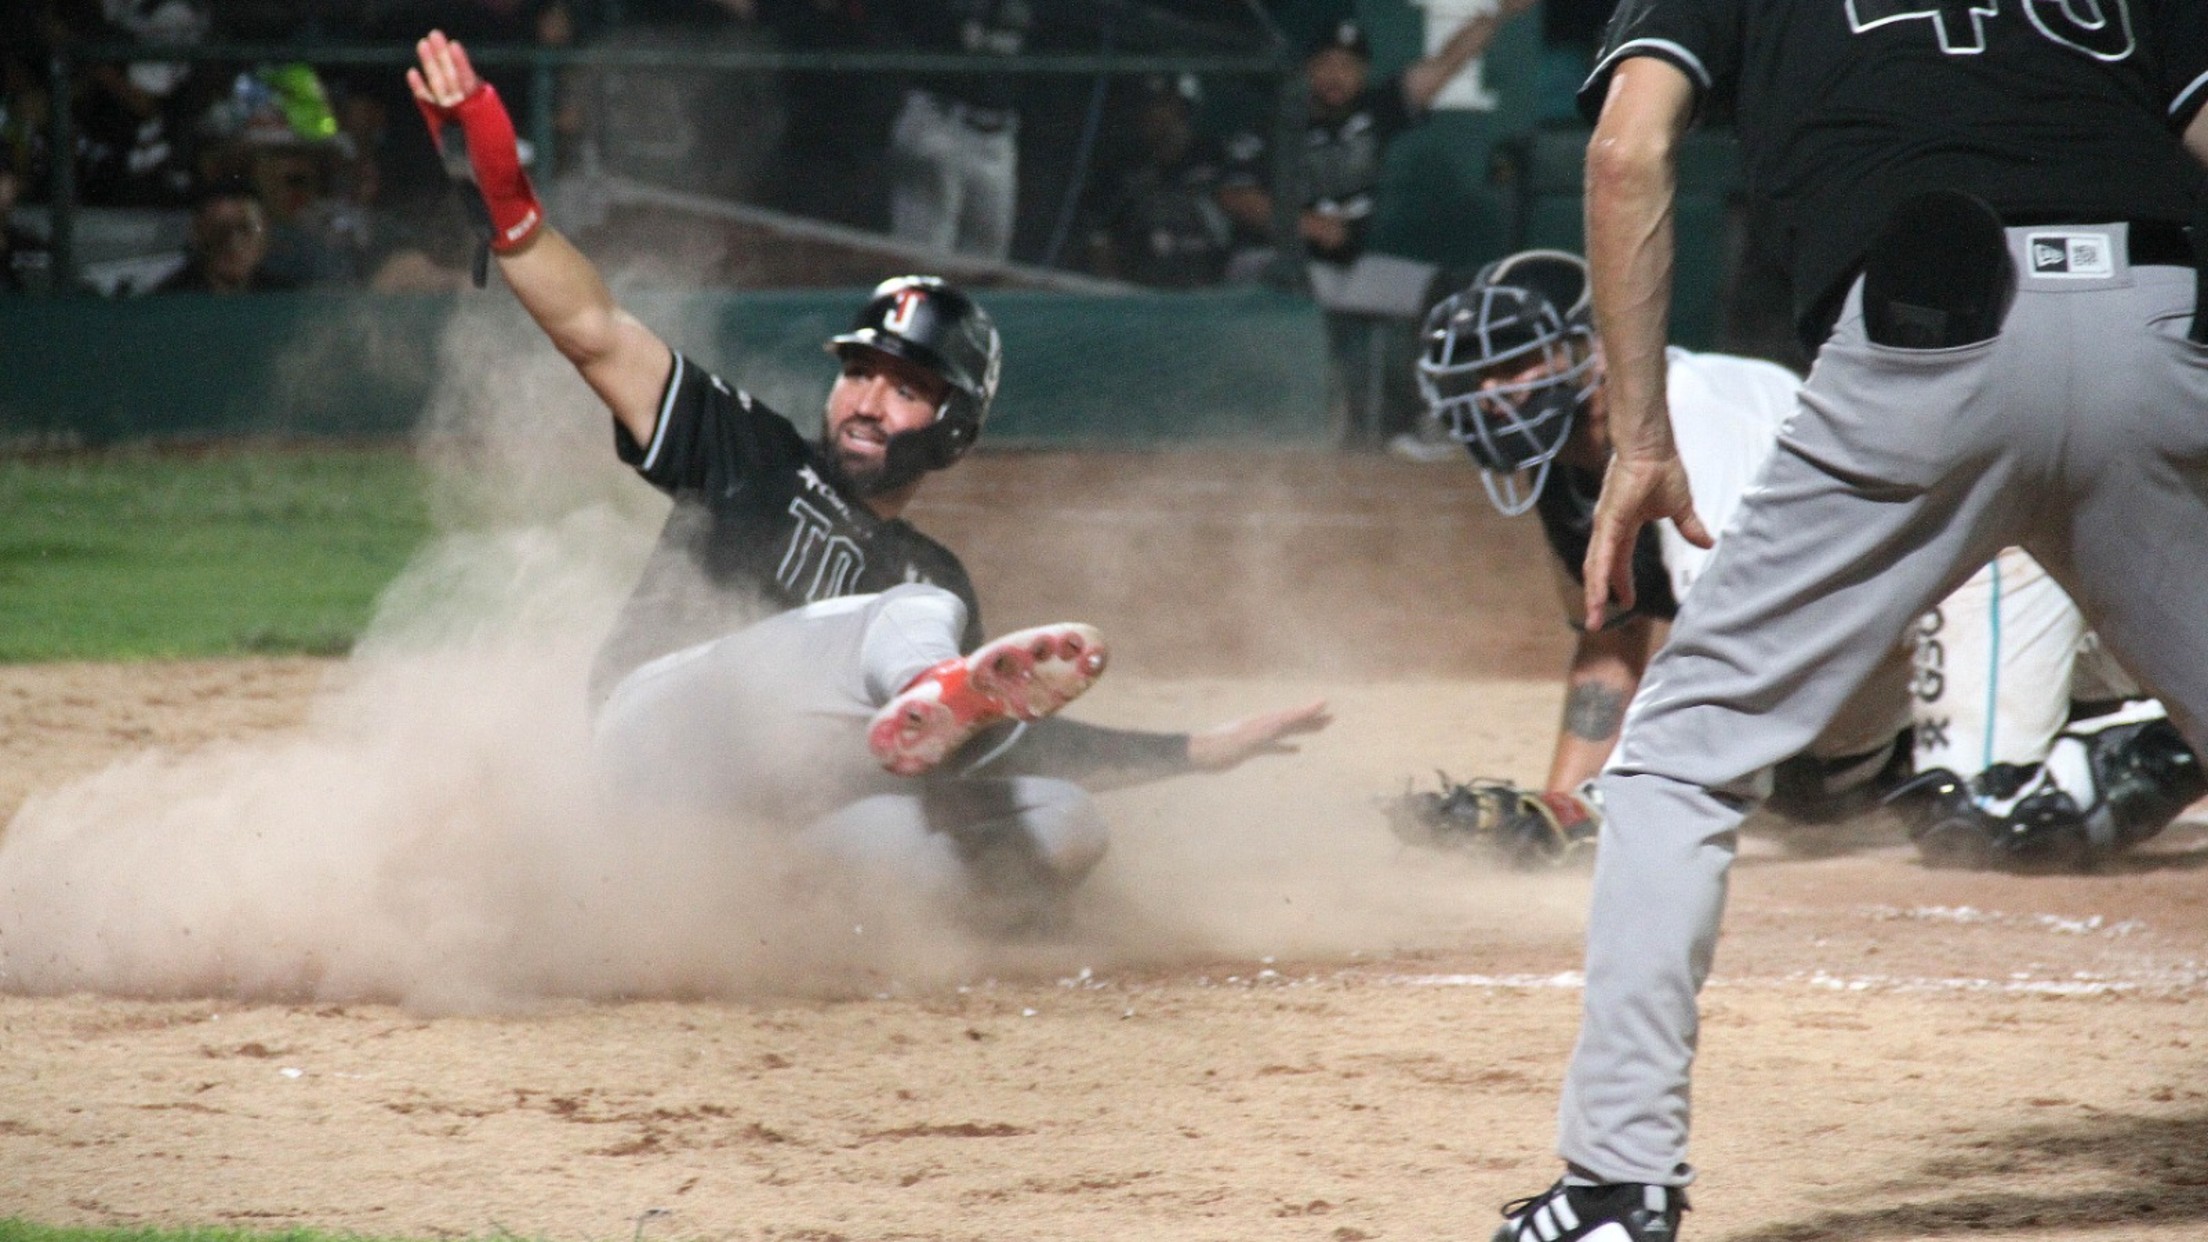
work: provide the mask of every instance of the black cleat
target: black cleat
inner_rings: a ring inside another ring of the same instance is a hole
[[[1938,869],[1982,869],[1993,865],[2002,827],[1975,804],[1969,786],[1951,770],[1935,767],[1913,777],[1888,792],[1882,801],[1901,815],[1925,866]]]
[[[1678,1236],[1681,1215],[1689,1207],[1682,1189],[1657,1185],[1624,1183],[1570,1187],[1561,1180],[1540,1194],[1508,1203],[1502,1210],[1507,1221],[1494,1234],[1491,1242],[1673,1242]]]

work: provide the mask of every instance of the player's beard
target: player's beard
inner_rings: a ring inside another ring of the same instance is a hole
[[[825,428],[814,442],[818,455],[827,463],[834,480],[845,490],[863,499],[876,494],[886,463],[886,456],[868,459],[845,452]]]
[[[921,476],[928,470],[919,452],[920,444],[908,433],[889,437],[879,458],[868,458],[846,453],[824,429],[815,443],[823,459],[829,464],[836,479],[851,494],[864,499],[895,491]]]

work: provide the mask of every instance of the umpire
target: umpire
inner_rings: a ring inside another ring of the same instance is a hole
[[[1738,824],[1776,760],[1804,748],[1916,616],[2005,545],[2022,545],[2067,589],[2116,655],[2162,699],[2196,751],[2208,742],[2208,468],[2208,326],[2199,318],[2208,139],[2208,0],[2004,0],[1975,5],[1861,0],[1624,0],[1580,102],[1598,117],[1588,156],[1588,223],[1597,328],[1607,347],[1615,457],[1608,469],[1584,572],[1589,627],[1634,599],[1629,552],[1642,525],[1665,517],[1706,543],[1668,423],[1664,348],[1673,256],[1672,199],[1678,141],[1697,116],[1731,116],[1742,139],[1748,185],[1785,221],[1799,328],[1818,356],[1795,415],[1652,666],[1628,715],[1615,766],[1599,783],[1607,812],[1589,918],[1584,1019],[1559,1108],[1563,1180],[1509,1207],[1497,1242],[1674,1239],[1692,1170],[1686,1158],[1698,991],[1710,968]]]

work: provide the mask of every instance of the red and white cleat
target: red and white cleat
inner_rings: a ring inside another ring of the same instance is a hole
[[[1104,671],[1109,653],[1097,629],[1080,623],[1059,623],[1018,631],[987,643],[968,656],[945,660],[922,673],[878,711],[869,725],[868,747],[886,769],[900,775],[917,775],[931,770],[980,730],[1007,718],[1034,720],[1052,714],[1085,692]]]

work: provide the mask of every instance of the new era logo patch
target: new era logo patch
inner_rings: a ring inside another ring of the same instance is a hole
[[[2041,277],[2088,279],[2112,277],[2115,272],[2111,237],[2103,233],[2078,233],[2048,234],[2034,233],[2027,236],[2027,244],[2030,274]]]

